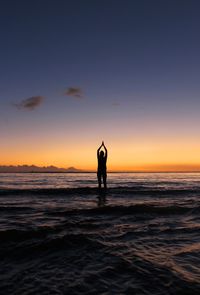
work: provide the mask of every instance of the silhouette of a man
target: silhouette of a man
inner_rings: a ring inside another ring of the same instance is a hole
[[[107,187],[107,174],[106,170],[107,170],[106,166],[107,158],[107,150],[105,146],[103,140],[102,143],[100,147],[98,148],[97,153],[98,164],[97,175],[99,188],[101,189],[101,180],[103,177],[103,182],[105,190]],[[101,150],[102,146],[104,148],[105,152],[105,154],[103,150]]]

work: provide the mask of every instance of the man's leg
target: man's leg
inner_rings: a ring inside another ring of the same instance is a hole
[[[97,175],[99,188],[101,188],[101,173],[98,172]]]
[[[105,190],[107,187],[107,174],[105,172],[103,175],[103,181]]]

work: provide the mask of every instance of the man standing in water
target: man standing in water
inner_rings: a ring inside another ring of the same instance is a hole
[[[98,167],[97,174],[99,189],[101,189],[101,178],[103,178],[104,189],[108,188],[107,187],[107,182],[106,184],[107,176],[106,168],[107,156],[107,150],[105,146],[103,140],[102,143],[100,147],[99,147],[97,151]],[[104,148],[105,152],[105,154],[103,150],[101,150],[102,146]]]

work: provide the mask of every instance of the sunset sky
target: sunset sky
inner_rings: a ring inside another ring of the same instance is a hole
[[[0,86],[0,165],[21,165],[25,164],[42,166],[53,165],[60,167],[74,166],[81,169],[96,169],[96,151],[103,139],[109,151],[108,170],[200,170],[200,1],[196,0],[54,0],[2,0],[0,4],[0,69],[1,73]]]

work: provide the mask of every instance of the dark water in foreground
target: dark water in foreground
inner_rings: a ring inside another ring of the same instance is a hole
[[[34,174],[18,175],[2,175],[0,183],[1,188],[0,193],[0,294],[153,294],[200,294],[200,174],[117,174],[109,175],[110,181],[109,189],[106,196],[100,195],[94,187],[96,183],[96,178],[94,174],[56,175]],[[64,179],[68,188],[64,190]],[[22,182],[20,187],[18,177]]]

